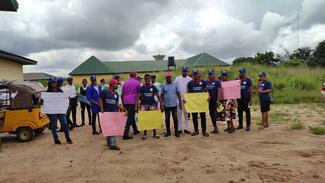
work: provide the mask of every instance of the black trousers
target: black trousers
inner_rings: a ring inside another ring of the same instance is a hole
[[[74,126],[78,125],[76,124],[76,120],[77,104],[77,97],[70,99],[69,103],[69,107],[67,113],[67,121],[69,126]],[[70,115],[72,112],[72,122],[70,119]]]
[[[132,126],[133,130],[133,132],[138,132],[135,119],[135,104],[125,104],[124,107],[127,111],[128,112],[127,119],[124,132],[124,137],[125,137],[129,136],[130,126]]]
[[[80,102],[81,108],[81,114],[82,124],[85,124],[85,109],[87,109],[88,117],[89,122],[88,122],[90,126],[91,122],[91,114],[90,105],[88,105],[82,102]]]
[[[204,113],[200,113],[201,123],[202,132],[206,132],[206,113],[202,112]],[[192,113],[193,120],[193,124],[195,132],[199,132],[198,127],[198,113]]]
[[[238,104],[238,118],[239,126],[243,126],[243,112],[245,112],[246,116],[246,126],[248,126],[249,127],[251,123],[251,117],[250,108],[248,107],[249,105],[249,99],[239,99],[237,100]]]
[[[172,114],[173,121],[174,125],[174,130],[176,135],[178,132],[178,122],[177,111],[177,107],[164,107],[165,113],[165,123],[166,125],[167,133],[171,133],[170,126],[170,114]]]
[[[214,126],[218,125],[216,124],[217,118],[217,107],[216,100],[213,100],[209,101],[209,112],[213,126]]]

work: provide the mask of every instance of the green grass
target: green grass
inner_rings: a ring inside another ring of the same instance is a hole
[[[288,129],[296,130],[300,130],[304,129],[304,126],[302,122],[301,122],[297,119],[296,118],[293,122],[289,123],[288,127],[290,128]]]
[[[325,128],[323,127],[309,127],[310,131],[314,134],[319,135],[325,135]]]

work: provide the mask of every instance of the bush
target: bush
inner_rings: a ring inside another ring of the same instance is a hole
[[[325,128],[323,127],[310,127],[310,129],[313,134],[320,135],[325,135]]]

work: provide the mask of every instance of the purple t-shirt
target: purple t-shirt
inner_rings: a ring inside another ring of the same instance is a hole
[[[139,89],[141,86],[139,81],[134,78],[130,78],[130,79],[126,81],[123,85],[122,89],[122,93],[124,96],[123,100],[124,104],[136,104],[137,96]]]

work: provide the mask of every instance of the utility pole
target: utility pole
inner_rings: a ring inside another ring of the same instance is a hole
[[[296,19],[297,23],[297,31],[296,29],[297,33],[297,48],[300,48],[300,29],[299,14],[299,8],[297,8],[297,16],[296,17],[297,21]]]

